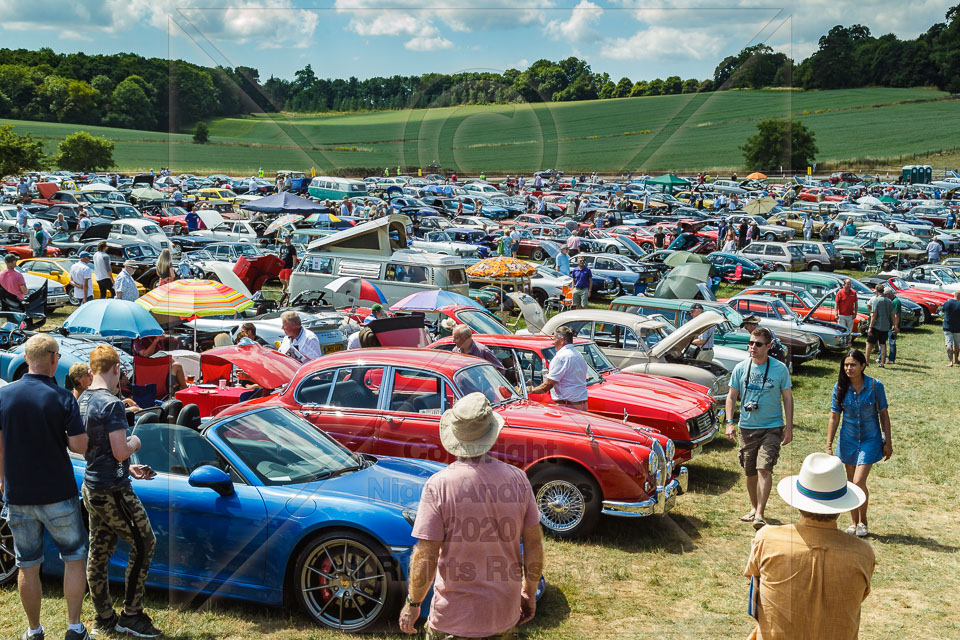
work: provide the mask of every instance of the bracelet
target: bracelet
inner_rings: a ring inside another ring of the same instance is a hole
[[[413,602],[410,597],[409,592],[406,597],[406,601],[407,605],[414,608],[418,608],[421,606],[422,602]]]

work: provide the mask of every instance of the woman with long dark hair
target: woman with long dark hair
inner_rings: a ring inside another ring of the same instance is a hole
[[[854,349],[846,354],[841,363],[837,382],[834,386],[826,449],[827,453],[834,453],[834,439],[840,426],[839,438],[836,445],[835,454],[844,463],[848,480],[859,486],[867,497],[863,505],[851,511],[852,524],[845,532],[865,538],[868,534],[867,511],[869,496],[866,484],[872,465],[883,459],[888,460],[893,453],[888,405],[883,385],[880,381],[864,375],[868,360],[861,351]]]

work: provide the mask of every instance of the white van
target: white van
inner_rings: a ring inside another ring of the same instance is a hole
[[[415,292],[434,289],[443,289],[467,296],[469,288],[463,261],[456,257],[431,254],[406,248],[406,230],[411,221],[407,216],[393,214],[312,241],[291,277],[290,284],[290,298],[301,292],[310,290],[325,291],[324,286],[339,277],[361,277],[375,284],[391,304]],[[336,306],[346,306],[352,303],[346,295],[327,291],[326,300]]]

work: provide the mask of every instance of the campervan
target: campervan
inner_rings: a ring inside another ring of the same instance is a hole
[[[362,181],[337,177],[317,176],[311,180],[307,189],[308,195],[315,199],[322,199],[339,200],[367,195],[367,185]]]
[[[325,291],[325,286],[340,277],[360,277],[376,285],[391,304],[411,294],[432,289],[442,289],[468,295],[468,284],[463,261],[457,257],[432,254],[408,249],[407,230],[411,222],[407,215],[393,214],[313,240],[298,264],[290,280],[290,296],[309,290]],[[355,303],[345,294],[326,291],[326,300],[338,307]]]

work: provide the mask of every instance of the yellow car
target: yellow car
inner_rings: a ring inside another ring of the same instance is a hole
[[[802,236],[803,224],[807,213],[803,211],[787,210],[783,210],[767,218],[769,223],[788,227],[800,232],[797,237]],[[822,216],[816,213],[811,213],[812,221],[812,229],[814,234],[818,235],[825,223],[830,221],[829,216]]]
[[[675,197],[690,206],[694,206],[692,192],[688,191],[683,191],[675,194]],[[716,194],[709,192],[703,193],[704,203],[704,209],[712,209],[713,207]]]
[[[199,190],[196,197],[198,201],[226,202],[232,205],[239,202],[239,195],[229,189],[221,188],[204,188]]]
[[[28,273],[49,279],[64,285],[73,303],[73,288],[69,286],[70,280],[69,271],[79,258],[68,258],[26,259],[18,261],[18,266]],[[96,300],[101,297],[97,281],[93,280],[93,295]],[[145,287],[139,283],[136,283],[138,294],[142,296],[146,291]]]

